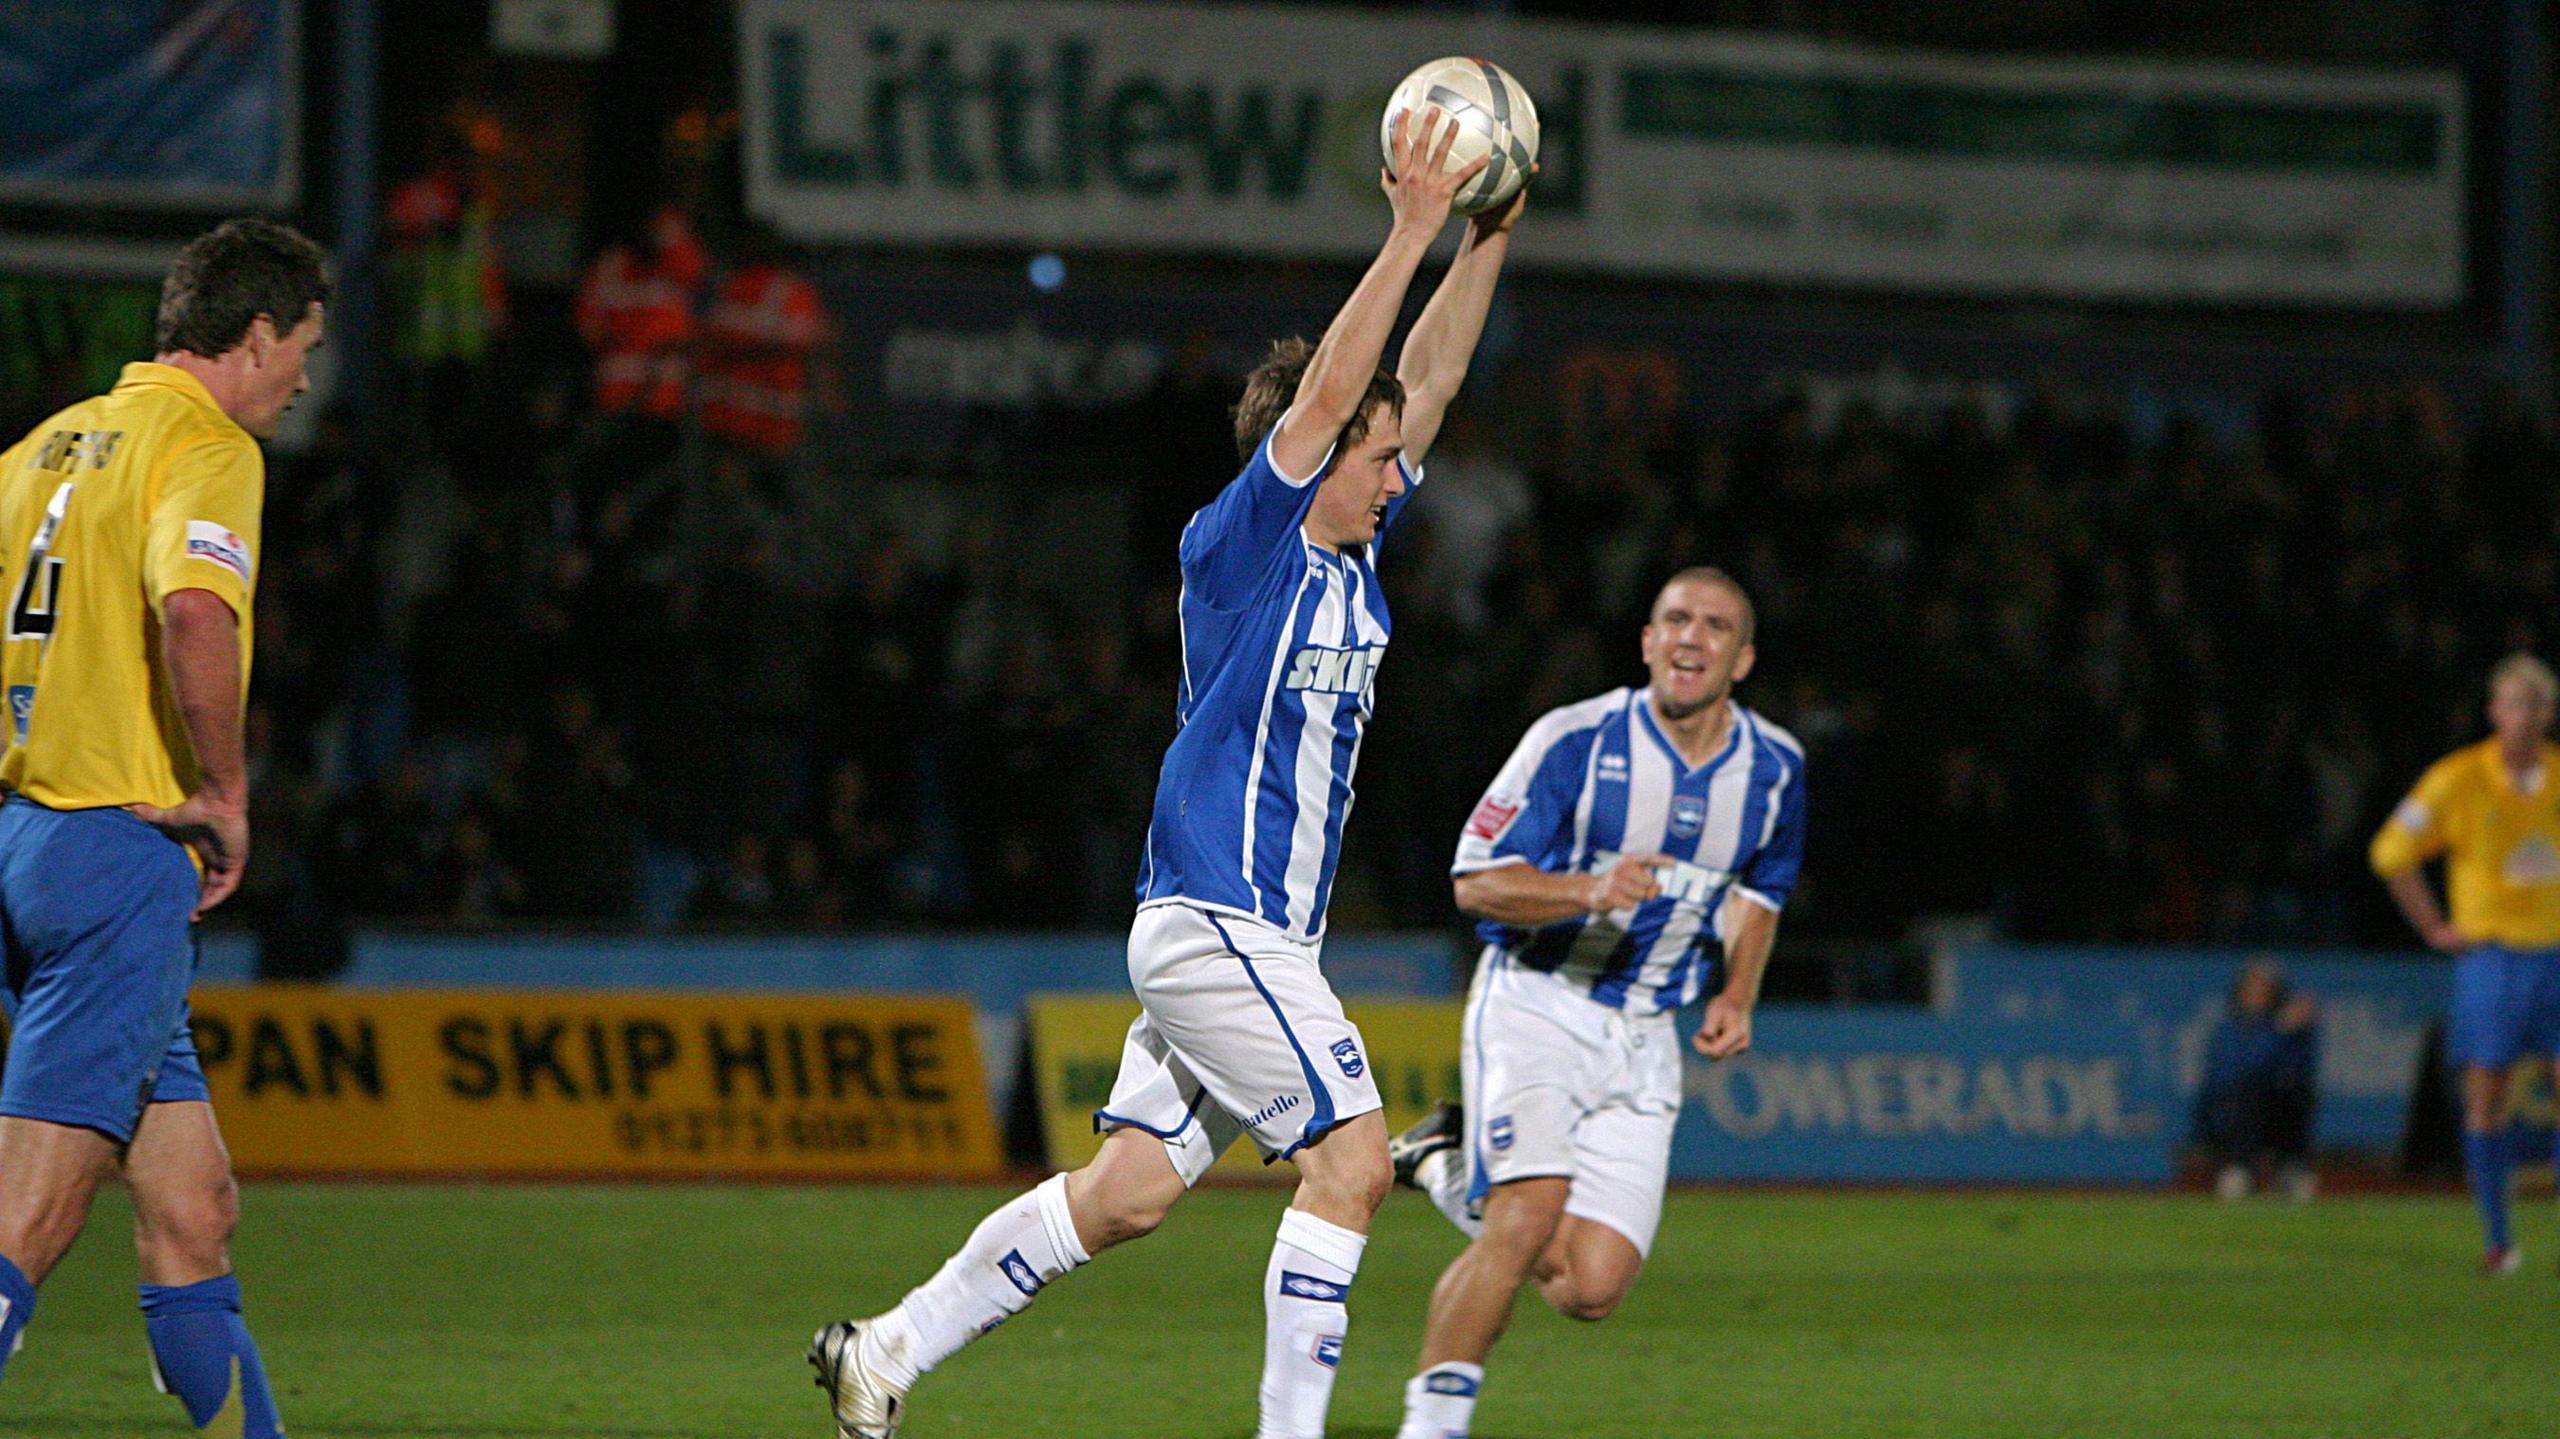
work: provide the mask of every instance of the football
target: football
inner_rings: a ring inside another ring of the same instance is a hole
[[[1533,100],[1513,76],[1488,60],[1449,56],[1426,63],[1412,71],[1394,90],[1382,119],[1381,145],[1392,174],[1397,116],[1410,112],[1416,123],[1433,106],[1453,117],[1460,128],[1445,165],[1457,170],[1488,154],[1492,157],[1485,169],[1462,189],[1453,205],[1460,214],[1479,214],[1507,203],[1528,177],[1539,146],[1539,122]]]

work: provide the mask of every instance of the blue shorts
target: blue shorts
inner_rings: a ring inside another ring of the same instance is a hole
[[[2518,950],[2486,943],[2458,957],[2446,1047],[2447,1062],[2458,1067],[2506,1068],[2525,1056],[2560,1058],[2560,949]]]
[[[0,1114],[91,1128],[127,1144],[148,1103],[210,1098],[191,1035],[186,994],[195,967],[191,919],[201,886],[187,849],[120,808],[57,811],[13,795],[0,808],[0,939],[6,942],[0,997],[13,1026],[0,1083]]]

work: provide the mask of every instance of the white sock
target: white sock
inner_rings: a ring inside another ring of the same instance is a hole
[[[1407,1382],[1405,1417],[1396,1439],[1466,1439],[1484,1372],[1481,1365],[1451,1362],[1434,1366]]]
[[[1416,1169],[1415,1178],[1436,1206],[1472,1239],[1481,1236],[1481,1220],[1468,1212],[1470,1179],[1462,1148],[1451,1147],[1430,1155]]]
[[[901,1393],[921,1375],[1024,1308],[1042,1286],[1089,1260],[1076,1236],[1067,1205],[1065,1175],[1059,1173],[991,1213],[938,1272],[864,1329],[862,1360]]]
[[[1284,1213],[1265,1277],[1266,1353],[1260,1393],[1260,1423],[1256,1439],[1321,1439],[1347,1328],[1347,1296],[1368,1238],[1294,1208]]]

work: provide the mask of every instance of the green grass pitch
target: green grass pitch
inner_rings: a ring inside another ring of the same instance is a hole
[[[1973,1439],[2443,1439],[2560,1433],[2560,1292],[2547,1205],[2521,1215],[2536,1257],[2528,1274],[2494,1284],[2471,1275],[2475,1238],[2469,1208],[2453,1197],[2221,1205],[2190,1196],[1676,1193],[1651,1269],[1621,1314],[1597,1326],[1562,1320],[1528,1297],[1492,1367],[1474,1432],[1483,1439],[1597,1436]],[[820,1321],[883,1306],[931,1269],[1006,1190],[953,1188],[483,1187],[260,1185],[249,1188],[239,1254],[253,1320],[297,1438],[544,1439],[603,1435],[679,1439],[831,1439],[799,1349]],[[920,1385],[906,1433],[918,1439],[970,1436],[1250,1436],[1262,1321],[1257,1288],[1282,1195],[1217,1189],[1193,1197],[1156,1238],[1106,1257]],[[149,1391],[122,1199],[106,1197],[80,1247],[46,1287],[36,1324],[0,1391],[0,1434],[185,1435],[176,1404]],[[1356,1289],[1332,1432],[1381,1439],[1393,1433],[1430,1283],[1457,1246],[1455,1233],[1416,1195],[1397,1194],[1383,1214]]]

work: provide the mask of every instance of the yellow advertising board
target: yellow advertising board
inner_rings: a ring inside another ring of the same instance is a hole
[[[243,1174],[741,1177],[985,1176],[1002,1162],[967,1001],[944,997],[485,990],[414,991],[257,985],[193,990],[194,1030],[223,1130]]]
[[[1107,1099],[1118,1068],[1127,1031],[1139,1008],[1130,996],[1037,995],[1027,1005],[1036,1085],[1051,1166],[1067,1170],[1084,1164],[1100,1146],[1091,1118]],[[1458,1099],[1461,1004],[1452,1000],[1368,1000],[1345,1002],[1346,1013],[1362,1033],[1367,1060],[1379,1086],[1391,1133],[1416,1121],[1439,1099]],[[1266,1166],[1252,1141],[1242,1138],[1223,1155],[1213,1173],[1233,1177],[1294,1178],[1287,1166]]]

